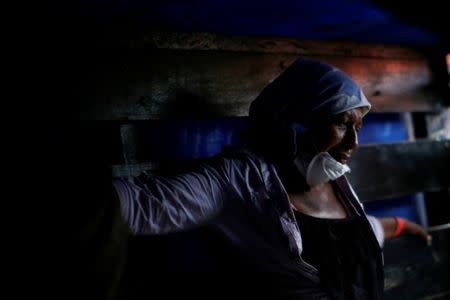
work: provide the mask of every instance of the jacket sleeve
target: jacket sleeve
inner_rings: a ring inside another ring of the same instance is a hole
[[[384,243],[384,231],[382,226],[380,222],[376,217],[369,215],[367,215],[367,218],[374,232],[380,247],[383,247]]]
[[[226,187],[228,183],[228,174],[225,160],[217,159],[199,167],[195,170],[174,176],[158,176],[145,174],[138,176],[122,177],[113,179],[113,184],[121,205],[122,216],[132,232],[137,235],[161,234],[185,230],[206,222],[218,214],[223,206]]]
[[[384,231],[380,221],[375,217],[370,215],[366,215],[369,222],[371,226],[377,240],[381,248],[382,246],[383,248],[385,238]],[[363,209],[364,209],[364,205],[363,204],[359,199],[351,184],[347,181],[351,191],[356,199]]]

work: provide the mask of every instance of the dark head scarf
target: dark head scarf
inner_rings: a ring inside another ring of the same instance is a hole
[[[250,144],[264,154],[292,156],[296,154],[296,141],[299,131],[305,131],[312,122],[317,119],[323,119],[356,108],[362,108],[363,117],[370,110],[371,106],[359,87],[347,74],[337,68],[330,65],[313,59],[299,58],[287,68],[284,72],[268,85],[261,92],[251,104],[249,112],[250,126]]]

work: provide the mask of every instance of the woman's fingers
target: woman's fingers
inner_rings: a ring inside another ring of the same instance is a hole
[[[405,223],[403,231],[405,235],[406,234],[417,235],[424,239],[429,244],[430,244],[432,239],[431,235],[429,235],[423,227],[415,223],[408,220],[405,220]]]

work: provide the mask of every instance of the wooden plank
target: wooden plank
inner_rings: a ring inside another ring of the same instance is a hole
[[[368,57],[377,58],[418,59],[422,59],[425,57],[419,52],[410,48],[388,45],[358,43],[349,41],[332,41],[302,40],[290,38],[270,37],[242,36],[223,35],[219,34],[200,32],[151,32],[142,36],[138,39],[126,40],[127,46],[131,48],[151,48],[166,49],[189,50],[211,50],[241,52],[292,54],[303,56],[313,55],[336,56]]]
[[[146,162],[146,163],[124,164],[115,164],[111,166],[111,168],[112,176],[116,177],[137,176],[146,171],[152,171],[160,168],[160,164],[159,164],[155,162]]]
[[[110,67],[107,74],[100,73],[95,78],[102,78],[101,82],[96,83],[96,94],[87,93],[84,102],[91,105],[80,114],[83,119],[141,120],[180,117],[197,118],[219,116],[239,116],[246,115],[251,101],[256,97],[260,90],[281,72],[288,65],[296,59],[293,55],[258,55],[227,52],[183,51],[165,51],[148,52],[138,51],[123,59],[125,66]]]
[[[415,142],[409,142],[394,144],[385,144],[361,146],[354,151],[352,159],[349,163],[352,170],[349,176],[349,178],[362,201],[367,201],[404,195],[424,191],[438,191],[450,187],[450,178],[449,174],[450,158],[450,140],[439,141],[420,140]]]
[[[183,50],[157,50],[147,51],[136,49],[118,55],[103,67],[99,67],[97,73],[93,74],[91,86],[96,90],[89,89],[81,92],[86,106],[80,113],[82,119],[107,120],[141,120],[180,117],[194,118],[220,116],[246,116],[250,104],[264,87],[296,59],[299,55],[279,53],[264,53],[221,51]],[[384,112],[439,111],[441,107],[441,96],[432,88],[433,74],[425,59],[374,58],[330,55],[311,56],[333,64],[347,72],[360,85],[373,106],[373,111]],[[112,61],[120,61],[116,65]]]
[[[384,268],[385,274],[385,290],[384,299],[388,300],[407,299],[450,299],[450,230],[447,229],[431,232],[433,243],[430,247],[426,246],[425,242],[416,237],[402,237],[395,239],[386,241],[383,251],[385,264]]]
[[[138,162],[137,158],[137,154],[138,150],[142,148],[141,143],[141,138],[140,140],[141,135],[139,133],[139,127],[134,124],[122,124],[120,127],[120,132],[121,136],[123,153],[123,157],[125,164],[131,165]]]

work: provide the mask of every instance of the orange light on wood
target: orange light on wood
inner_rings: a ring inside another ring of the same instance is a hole
[[[446,56],[447,68],[449,75],[450,73],[450,54],[449,52]]]

